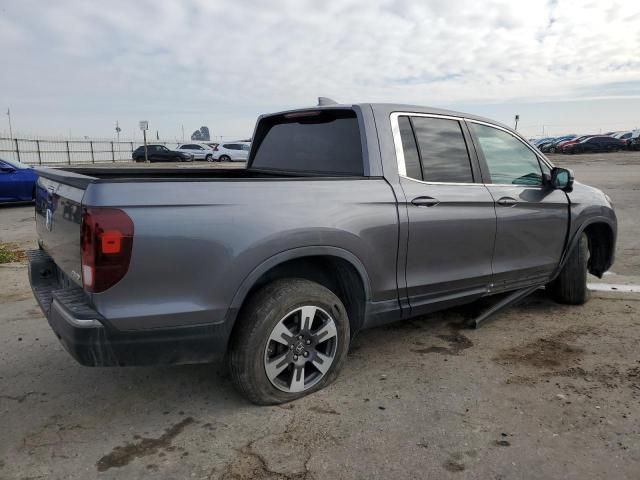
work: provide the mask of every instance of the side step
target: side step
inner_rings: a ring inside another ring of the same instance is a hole
[[[528,287],[518,290],[503,298],[483,312],[469,323],[469,328],[479,328],[480,324],[501,310],[507,307],[512,306],[532,293],[542,286],[537,284],[536,286]]]

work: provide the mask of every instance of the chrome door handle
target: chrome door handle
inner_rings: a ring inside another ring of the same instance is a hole
[[[425,196],[420,196],[422,197],[417,197],[412,200],[411,203],[416,206],[421,206],[430,207],[438,205],[440,202],[436,199],[431,197]]]
[[[504,206],[508,206],[510,207],[515,205],[518,203],[517,200],[511,197],[501,197],[497,202],[499,205]]]

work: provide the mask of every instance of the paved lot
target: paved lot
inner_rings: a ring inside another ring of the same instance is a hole
[[[95,369],[78,366],[61,347],[32,299],[23,264],[0,265],[0,479],[8,478],[204,478],[224,479],[365,478],[602,479],[640,478],[640,294],[595,292],[585,307],[566,307],[551,303],[541,292],[476,331],[459,328],[469,309],[459,309],[365,332],[356,338],[345,369],[334,385],[312,396],[282,407],[255,407],[236,394],[221,368],[207,365],[155,368]],[[640,153],[626,153],[552,158],[558,163],[574,168],[578,179],[601,187],[614,199],[621,222],[617,261],[605,283],[640,284]],[[35,246],[32,206],[0,207],[0,242],[15,242],[25,249]]]

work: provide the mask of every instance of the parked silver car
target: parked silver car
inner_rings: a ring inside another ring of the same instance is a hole
[[[192,154],[195,160],[202,160],[213,161],[214,157],[214,150],[210,146],[206,144],[194,143],[187,143],[183,144],[179,144],[175,150],[181,151],[185,151]]]

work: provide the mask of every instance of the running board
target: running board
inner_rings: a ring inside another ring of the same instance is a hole
[[[540,287],[540,285],[535,285],[537,286],[528,287],[515,291],[494,304],[475,318],[471,320],[469,327],[474,328],[479,328],[480,324],[501,310],[507,307],[512,306],[532,293]]]

